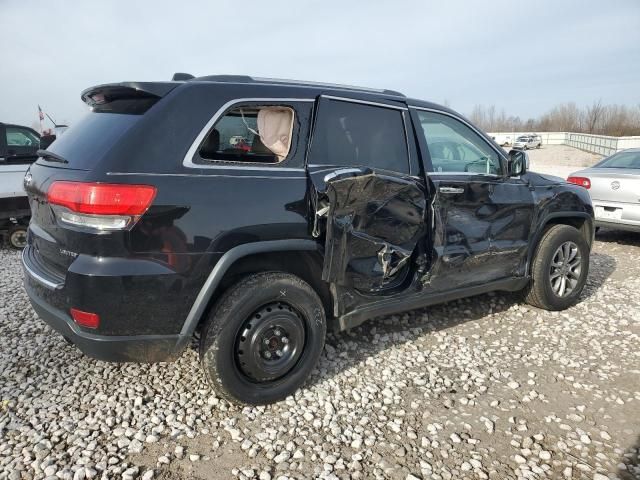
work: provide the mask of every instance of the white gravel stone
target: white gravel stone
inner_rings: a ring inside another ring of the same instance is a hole
[[[640,401],[640,369],[635,367],[640,334],[640,244],[634,236],[603,231],[596,238],[587,288],[579,304],[561,312],[548,312],[523,306],[516,295],[496,293],[373,320],[351,331],[327,336],[327,347],[309,382],[298,393],[275,405],[258,407],[232,405],[213,394],[200,368],[196,349],[188,349],[176,362],[156,365],[114,364],[89,359],[70,346],[35,316],[23,289],[19,253],[0,249],[0,480],[110,478],[151,480],[164,475],[180,477],[186,469],[225,468],[220,478],[230,476],[229,459],[233,458],[236,478],[352,478],[495,479],[504,474],[514,478],[603,478],[596,475],[640,477],[636,461],[640,420],[634,415]]]

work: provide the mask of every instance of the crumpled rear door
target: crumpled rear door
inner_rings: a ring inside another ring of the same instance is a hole
[[[320,215],[326,216],[325,253],[323,279],[328,282],[351,287],[363,293],[374,292],[395,287],[403,281],[409,268],[412,256],[420,239],[424,236],[426,200],[423,188],[417,180],[408,176],[404,177],[377,173],[368,169],[345,169],[332,172],[324,178],[325,190],[317,194],[321,202]]]

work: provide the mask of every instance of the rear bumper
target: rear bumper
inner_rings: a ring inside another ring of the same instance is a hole
[[[640,225],[620,222],[612,222],[608,221],[596,220],[595,225],[600,228],[604,228],[616,230],[621,230],[633,232],[640,232]]]
[[[128,362],[154,362],[175,360],[184,349],[190,339],[178,333],[166,332],[159,334],[147,334],[147,332],[135,332],[135,323],[126,331],[112,332],[91,331],[78,326],[71,317],[69,311],[70,306],[78,305],[83,308],[81,298],[89,295],[88,288],[103,294],[109,282],[100,282],[100,278],[91,278],[87,275],[67,275],[67,282],[53,275],[38,263],[30,245],[23,250],[22,261],[25,278],[24,285],[31,303],[38,316],[56,331],[69,340],[88,356],[105,361]],[[127,309],[132,318],[142,307],[125,301],[123,306],[116,306],[113,299],[107,299],[102,310],[87,308],[87,311],[98,311],[109,324],[108,310]],[[135,291],[134,294],[144,299],[142,292]],[[69,282],[76,284],[70,288]]]
[[[148,362],[171,361],[176,359],[182,350],[183,343],[180,335],[152,335],[118,336],[97,335],[88,333],[80,330],[66,313],[53,307],[40,298],[30,286],[25,281],[25,287],[31,303],[38,316],[56,331],[72,342],[76,346],[86,355],[99,360],[118,362]]]
[[[609,201],[593,200],[592,202],[594,207],[596,226],[606,228],[631,231],[640,231],[640,204],[617,202]],[[619,214],[619,218],[608,218],[601,216],[601,209],[615,209]]]

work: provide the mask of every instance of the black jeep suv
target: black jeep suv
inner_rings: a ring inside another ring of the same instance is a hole
[[[527,303],[556,311],[575,304],[585,283],[594,231],[592,207],[587,190],[559,179],[527,171],[527,157],[523,151],[506,152],[455,111],[391,91],[237,76],[182,77],[181,81],[98,85],[81,93],[92,111],[41,154],[24,178],[33,213],[23,260],[26,288],[35,310],[50,325],[90,356],[109,361],[157,362],[173,359],[198,337],[201,362],[213,387],[225,398],[251,404],[274,402],[296,391],[312,371],[322,351],[327,327],[343,331],[374,317],[495,290],[524,291]]]

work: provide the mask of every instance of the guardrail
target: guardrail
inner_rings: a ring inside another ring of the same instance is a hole
[[[578,133],[572,132],[538,132],[543,144],[552,145],[567,145],[572,147],[606,156],[610,155],[618,151],[630,148],[640,148],[640,136],[619,137]],[[496,139],[497,143],[502,143],[506,140],[510,145],[519,135],[525,135],[533,133],[531,132],[497,132],[488,134]]]

